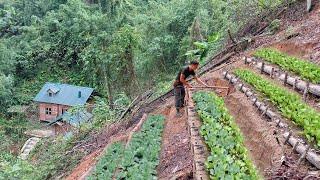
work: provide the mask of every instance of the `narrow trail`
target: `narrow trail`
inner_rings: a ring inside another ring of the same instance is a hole
[[[190,140],[187,125],[187,117],[185,111],[183,116],[179,118],[174,117],[176,114],[174,106],[173,98],[170,98],[164,106],[163,105],[162,114],[166,116],[165,126],[162,139],[162,143],[160,155],[160,163],[157,169],[159,179],[192,179],[192,164],[193,158],[192,153],[190,147]]]

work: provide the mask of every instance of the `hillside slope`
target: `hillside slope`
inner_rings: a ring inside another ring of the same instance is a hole
[[[275,34],[268,34],[266,29],[263,34],[253,37],[252,42],[245,51],[237,51],[236,55],[231,52],[238,48],[232,48],[216,57],[212,59],[207,68],[217,63],[219,64],[201,76],[209,85],[228,86],[232,89],[229,95],[225,92],[215,91],[224,98],[226,106],[230,113],[234,118],[244,137],[244,143],[249,153],[250,158],[261,174],[266,179],[277,179],[281,177],[285,177],[291,179],[302,179],[307,177],[310,179],[318,179],[320,175],[315,172],[317,169],[307,161],[303,161],[297,168],[296,164],[299,158],[298,154],[292,151],[292,147],[284,142],[286,140],[280,135],[282,131],[256,109],[248,98],[231,84],[223,78],[223,72],[228,71],[233,72],[234,69],[243,68],[249,69],[258,73],[252,66],[247,66],[242,59],[245,57],[250,57],[256,49],[264,47],[270,47],[275,48],[284,53],[301,58],[320,65],[320,6],[317,2],[310,14],[305,12],[305,2],[301,2],[294,5],[289,9],[282,12],[277,18],[280,20],[279,29]],[[187,121],[188,117],[186,113],[180,118],[174,117],[174,107],[172,91],[150,104],[144,106],[133,116],[131,121],[137,123],[144,113],[151,114],[163,114],[166,118],[162,140],[162,146],[157,173],[159,179],[195,179],[194,172],[193,152],[190,145],[191,141],[188,129]],[[301,134],[301,127],[294,124],[288,118],[285,120],[297,136],[304,138]],[[318,97],[309,96],[307,102],[310,106],[315,107],[319,106],[319,101]],[[73,173],[79,173],[81,176],[88,173],[88,170],[83,171],[76,169]],[[288,87],[284,87],[290,92],[295,91]],[[277,109],[276,108],[269,103],[271,109]],[[271,79],[280,86],[281,84]],[[95,165],[89,164],[88,168]],[[104,148],[102,145],[98,147]]]

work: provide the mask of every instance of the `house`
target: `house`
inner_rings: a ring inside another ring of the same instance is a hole
[[[47,82],[33,100],[39,104],[39,121],[50,121],[54,120],[58,117],[61,117],[70,107],[77,106],[85,105],[93,92],[94,88],[76,86],[72,85],[66,84],[53,83]]]

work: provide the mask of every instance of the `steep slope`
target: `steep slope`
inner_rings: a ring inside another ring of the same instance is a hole
[[[213,59],[206,67],[219,64],[212,68],[207,68],[207,71],[201,76],[209,85],[217,85],[230,86],[231,90],[229,95],[216,89],[216,93],[225,98],[225,103],[230,113],[234,118],[244,137],[244,143],[249,152],[250,159],[252,160],[262,176],[266,179],[275,179],[283,177],[291,179],[302,179],[307,177],[310,179],[318,179],[320,175],[314,172],[317,169],[306,161],[304,161],[297,167],[297,162],[300,158],[298,154],[292,151],[292,147],[285,143],[285,139],[280,135],[280,130],[271,123],[269,119],[256,109],[244,94],[234,88],[228,81],[223,78],[222,71],[231,71],[240,67],[254,69],[246,65],[242,59],[244,56],[251,56],[256,49],[262,47],[273,47],[285,53],[295,56],[303,58],[315,63],[320,63],[320,6],[317,2],[311,14],[306,14],[304,10],[304,3],[301,2],[283,13],[278,17],[281,22],[280,29],[276,34],[272,35],[264,34],[259,36],[253,37],[254,41],[249,45],[248,50],[243,52],[238,50],[236,54],[232,53],[236,48],[232,48]],[[193,155],[190,147],[190,136],[188,133],[186,119],[187,119],[186,112],[182,118],[174,117],[174,111],[173,94],[170,92],[158,99],[154,102],[141,108],[133,118],[133,122],[137,122],[137,119],[141,118],[142,113],[157,114],[162,114],[166,117],[164,133],[162,139],[162,147],[159,164],[157,171],[158,179],[196,179],[193,176]],[[298,136],[301,129],[288,121],[288,123]],[[318,97],[314,97],[315,101],[319,102]]]

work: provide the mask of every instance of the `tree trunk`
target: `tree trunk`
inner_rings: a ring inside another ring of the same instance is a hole
[[[103,64],[104,68],[103,66],[104,73],[103,71],[104,75],[104,81],[106,82],[104,82],[106,90],[107,90],[108,98],[109,105],[111,109],[114,109],[113,94],[112,85],[111,81],[109,77],[109,75],[106,69],[106,65]]]
[[[129,91],[130,96],[135,94],[134,93],[136,92],[137,84],[135,70],[133,54],[133,50],[131,45],[129,45],[126,50],[125,54],[127,62],[125,70],[128,76],[127,82]]]
[[[107,13],[108,11],[108,4],[107,0],[100,0],[100,4],[101,10],[103,13]]]
[[[203,41],[203,37],[201,33],[201,29],[200,22],[198,17],[197,16],[194,20],[194,21],[192,25],[190,34],[191,38],[191,45],[192,49],[193,49],[197,48],[194,46],[194,42],[201,41],[199,42]]]

